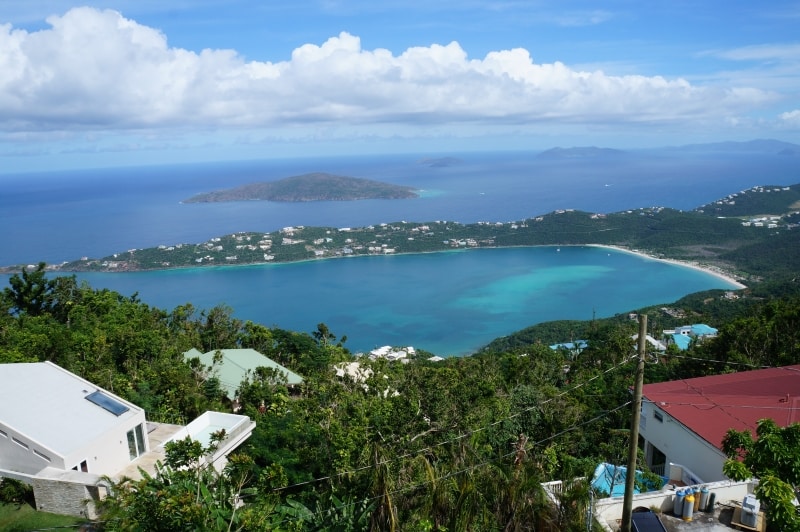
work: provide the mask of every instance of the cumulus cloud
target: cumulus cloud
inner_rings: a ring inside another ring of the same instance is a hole
[[[786,112],[780,114],[779,117],[783,124],[792,127],[800,127],[800,109],[790,111]]]
[[[629,122],[664,122],[687,119],[721,120],[774,99],[774,95],[758,89],[698,86],[681,79],[634,75],[612,76],[600,71],[579,71],[561,63],[537,64],[526,49],[493,51],[481,59],[470,58],[457,42],[410,48],[397,55],[385,49],[364,50],[358,37],[344,32],[320,44],[305,44],[296,48],[284,62],[247,61],[234,51],[205,49],[199,52],[170,47],[165,34],[122,16],[118,11],[77,8],[47,19],[50,28],[29,32],[0,24],[0,129],[8,133],[26,131],[153,129],[173,127],[275,127],[310,124],[421,124],[432,123],[521,124],[546,121],[574,123]]]

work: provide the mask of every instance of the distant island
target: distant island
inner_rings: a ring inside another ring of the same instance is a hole
[[[537,155],[537,159],[550,160],[598,159],[603,159],[618,158],[626,156],[627,152],[620,150],[608,148],[588,147],[579,147],[565,148],[555,147],[542,152]]]
[[[299,202],[324,201],[347,201],[371,199],[406,199],[420,197],[413,188],[366,179],[342,176],[327,173],[317,172],[280,179],[276,181],[254,183],[227,189],[198,194],[183,201],[183,203],[250,201]]]
[[[417,164],[428,166],[432,168],[440,168],[452,166],[460,164],[463,162],[462,160],[457,158],[451,157],[444,157],[440,158],[424,158],[416,162],[419,163]]]
[[[120,272],[176,268],[287,262],[368,255],[435,252],[469,248],[556,245],[607,245],[644,253],[653,257],[681,260],[740,281],[752,282],[767,278],[796,278],[800,249],[800,185],[787,186],[759,186],[732,194],[689,212],[660,207],[642,208],[607,214],[562,210],[516,222],[482,222],[471,224],[445,221],[385,223],[363,227],[288,227],[269,233],[245,231],[219,236],[202,243],[185,243],[130,250],[101,258],[85,258],[49,267],[55,270]],[[20,265],[1,269],[7,273],[21,270]]]

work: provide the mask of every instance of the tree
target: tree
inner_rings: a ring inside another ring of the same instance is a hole
[[[34,271],[28,272],[28,268],[23,268],[21,274],[15,274],[9,280],[10,288],[6,287],[4,291],[5,297],[11,301],[13,310],[18,314],[25,314],[33,316],[37,316],[50,311],[53,304],[53,291],[55,284],[52,280],[47,279],[45,273],[46,266],[45,262],[40,262]]]
[[[101,508],[107,530],[134,531],[181,531],[210,531],[238,529],[244,514],[240,511],[243,496],[253,494],[246,486],[251,479],[253,467],[252,459],[243,455],[231,455],[223,472],[219,473],[205,460],[216,448],[225,435],[223,430],[213,434],[207,447],[188,437],[184,440],[167,443],[165,464],[159,464],[157,476],[151,476],[140,469],[143,479],[136,481],[126,478],[116,482],[106,478],[111,488],[111,494],[102,501]]]
[[[759,484],[754,491],[757,498],[766,504],[769,510],[767,514],[769,523],[777,530],[788,532],[800,532],[800,515],[793,503],[795,492],[800,486],[800,423],[796,423],[780,428],[774,420],[766,418],[758,421],[755,441],[749,430],[738,431],[730,429],[723,440],[723,450],[728,457],[723,467],[724,474],[733,479],[739,481],[754,477],[759,479]]]

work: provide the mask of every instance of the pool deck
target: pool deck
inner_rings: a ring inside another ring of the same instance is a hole
[[[156,462],[160,461],[163,462],[166,456],[162,445],[184,427],[184,426],[168,424],[147,422],[148,429],[149,451],[143,454],[133,461],[124,469],[117,474],[117,478],[127,477],[133,480],[140,480],[142,476],[140,468],[145,471],[148,475],[155,476],[156,468]]]

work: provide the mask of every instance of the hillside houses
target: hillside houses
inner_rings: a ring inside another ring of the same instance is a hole
[[[684,350],[688,349],[692,341],[701,341],[707,338],[712,338],[717,336],[718,330],[705,324],[692,324],[664,330],[663,331],[660,339],[648,334],[646,337],[646,343],[650,348],[660,352],[665,352],[670,345],[674,345],[680,350]],[[574,358],[589,346],[588,340],[574,340],[576,341],[558,343],[548,346],[555,351],[561,351],[567,354],[570,358]],[[634,343],[638,341],[638,333],[631,336]]]
[[[679,350],[687,350],[692,341],[701,341],[706,338],[716,337],[718,332],[717,329],[704,324],[694,324],[679,327],[669,330],[664,330],[663,334],[668,346],[672,344],[677,346]]]

